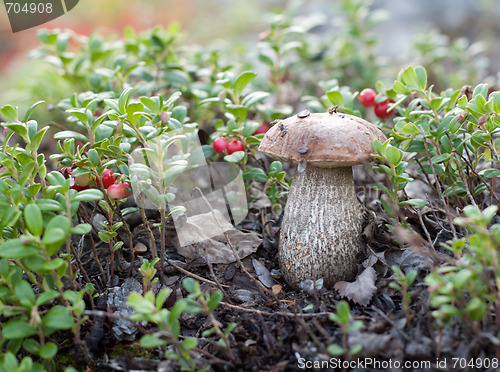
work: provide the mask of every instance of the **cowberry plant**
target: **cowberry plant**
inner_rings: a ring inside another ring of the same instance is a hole
[[[94,366],[80,335],[89,328],[85,311],[94,306],[93,298],[126,276],[142,275],[143,294],[132,294],[128,302],[135,310],[134,320],[148,323],[142,346],[157,349],[179,369],[202,370],[207,356],[224,364],[244,360],[230,332],[240,329],[215,312],[222,296],[220,292],[205,293],[194,279],[185,279],[174,295],[186,296],[171,305],[169,290],[155,288],[166,283],[164,264],[180,270],[165,254],[167,217],[183,211],[183,207],[168,208],[177,197],[173,185],[183,171],[206,162],[223,161],[240,168],[250,197],[269,197],[272,208],[265,207],[257,214],[263,227],[270,218],[277,221],[292,180],[286,164],[263,157],[256,149],[265,133],[281,119],[307,107],[312,111],[348,113],[368,118],[387,133],[387,142],[374,142],[376,198],[381,204],[377,218],[389,227],[390,243],[378,243],[377,249],[392,249],[391,243],[407,250],[412,245],[396,234],[407,228],[426,236],[420,248],[433,253],[433,264],[440,265],[439,254],[447,249],[441,268],[428,267],[430,273],[402,272],[395,266],[392,287],[401,293],[402,309],[409,325],[421,316],[409,298],[425,276],[438,331],[463,322],[471,334],[480,335],[483,327],[496,328],[494,316],[499,310],[497,249],[499,242],[496,204],[498,204],[500,95],[484,84],[438,91],[433,84],[454,81],[467,65],[474,66],[467,78],[475,75],[479,67],[466,58],[471,49],[444,45],[444,50],[454,49],[459,73],[452,77],[443,75],[438,56],[427,53],[425,44],[417,47],[432,60],[425,67],[406,67],[390,86],[377,80],[388,81],[391,69],[384,70],[373,52],[376,40],[370,32],[382,14],[370,11],[369,1],[343,0],[331,23],[346,22],[346,27],[329,28],[330,18],[315,14],[304,16],[295,1],[282,14],[272,14],[268,29],[261,34],[256,55],[234,56],[234,50],[193,47],[180,42],[180,31],[175,26],[136,33],[128,28],[121,37],[99,35],[81,36],[65,30],[39,31],[42,46],[32,56],[48,61],[69,85],[72,92],[51,104],[44,116],[51,116],[52,127],[39,125],[40,101],[23,114],[10,104],[0,110],[4,137],[0,153],[0,310],[2,320],[0,370],[55,370],[60,341],[71,333],[87,365]],[[331,318],[340,329],[328,350],[347,359],[361,352],[360,347],[348,348],[348,335],[362,328],[361,321],[353,321],[348,303],[340,302]],[[134,264],[136,240],[126,217],[138,213],[148,248],[142,243],[140,254],[149,255],[140,263]],[[206,321],[200,338],[183,337],[181,323],[194,314]],[[87,241],[95,273],[88,273],[79,243]],[[427,185],[427,192],[411,196],[409,184]],[[135,206],[124,203],[133,190]],[[131,264],[128,270],[122,270],[123,257]],[[159,212],[158,216],[148,217],[148,209]],[[263,243],[272,255],[275,246]],[[272,343],[272,331],[263,338]],[[288,296],[285,288],[278,295]]]
[[[142,346],[146,348],[156,348],[161,347],[164,351],[164,358],[178,361],[182,371],[207,371],[210,367],[199,365],[192,354],[199,342],[195,337],[180,338],[180,325],[179,318],[184,314],[204,314],[209,320],[213,327],[203,331],[203,337],[208,337],[215,334],[219,339],[216,345],[224,350],[230,359],[234,360],[229,341],[229,334],[237,324],[231,322],[224,330],[221,323],[214,317],[214,312],[222,299],[222,293],[217,291],[212,294],[201,292],[200,283],[191,278],[185,278],[182,283],[184,288],[188,293],[188,297],[176,301],[170,310],[163,308],[164,303],[171,293],[171,289],[163,289],[155,296],[151,290],[142,295],[136,292],[130,295],[127,303],[135,309],[135,313],[130,319],[137,321],[145,321],[153,323],[158,326],[158,331],[143,336],[140,341]],[[166,345],[171,345],[174,349],[164,349]]]
[[[391,187],[379,186],[387,192],[394,205],[385,203],[384,207],[391,215],[395,215],[395,208],[402,204],[411,204],[422,208],[426,204],[421,200],[405,200],[401,203],[399,195],[406,185],[414,179],[418,179],[430,186],[442,207],[453,205],[464,208],[467,202],[476,206],[488,202],[499,202],[496,186],[496,179],[500,176],[498,148],[499,144],[497,136],[500,126],[500,119],[497,112],[500,108],[500,95],[495,92],[489,93],[487,84],[479,84],[470,93],[449,89],[441,94],[433,93],[432,87],[427,87],[427,78],[425,69],[421,67],[410,67],[402,71],[392,88],[382,93],[396,101],[390,108],[398,113],[390,133],[393,138],[382,144],[375,142],[374,147],[380,160],[385,160],[386,165],[378,165],[376,170],[387,175],[390,179]]]
[[[348,338],[350,333],[353,332],[360,331],[364,326],[363,322],[359,320],[353,320],[349,304],[345,301],[341,301],[337,303],[336,312],[329,315],[329,319],[336,323],[340,327],[342,335],[342,345],[334,344],[328,345],[328,352],[333,356],[342,356],[347,361],[353,356],[359,353],[362,349],[362,345],[354,345],[353,347],[349,347]]]
[[[469,205],[464,210],[464,217],[455,218],[455,224],[467,229],[472,233],[466,238],[456,238],[450,243],[444,246],[458,258],[455,264],[442,267],[427,276],[425,281],[428,285],[431,296],[431,304],[434,309],[433,315],[438,321],[438,327],[441,329],[454,323],[462,323],[469,333],[476,334],[480,332],[483,321],[489,327],[494,327],[493,321],[488,314],[488,308],[494,308],[497,312],[500,308],[500,272],[498,248],[500,244],[500,224],[490,224],[498,210],[498,206],[491,206],[482,211],[475,206]]]
[[[78,268],[71,263],[76,256],[70,234],[83,235],[90,232],[92,225],[73,223],[82,202],[92,202],[103,198],[103,193],[98,190],[77,191],[71,188],[71,181],[58,171],[48,172],[45,155],[37,153],[48,127],[39,128],[38,123],[29,117],[38,103],[27,112],[23,119],[19,119],[19,114],[16,108],[7,105],[0,110],[6,121],[1,125],[8,130],[0,155],[1,172],[0,177],[0,213],[2,217],[0,224],[0,296],[3,325],[1,336],[6,352],[3,362],[6,366],[14,365],[13,355],[22,349],[40,360],[32,365],[28,357],[20,365],[31,365],[33,369],[41,369],[42,365],[48,370],[55,370],[53,358],[58,350],[57,343],[51,340],[58,331],[70,330],[74,333],[76,341],[80,340],[80,327],[86,319],[83,315],[85,290],[80,288],[75,279],[76,273],[81,267],[81,262],[77,259]],[[26,144],[24,149],[10,143],[14,138]],[[79,342],[80,349],[86,346]]]
[[[402,307],[406,317],[408,325],[412,318],[412,314],[410,313],[411,297],[412,293],[409,289],[412,285],[416,278],[418,273],[414,270],[410,270],[405,273],[397,266],[393,265],[391,270],[394,272],[393,279],[389,286],[394,289],[401,293],[402,301]]]

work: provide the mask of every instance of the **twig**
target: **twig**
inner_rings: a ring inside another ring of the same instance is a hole
[[[436,182],[439,199],[440,199],[443,205],[443,208],[447,209],[446,208],[448,204],[446,203],[444,199],[440,182],[439,178],[435,170],[434,165],[431,160],[430,151],[426,140],[426,136],[424,131],[421,125],[419,125],[419,127],[423,137],[423,140],[426,151],[427,157],[433,173]],[[456,232],[450,213],[446,213],[448,220],[449,223],[452,229],[454,237],[456,237]]]
[[[332,313],[328,312],[312,313],[302,313],[280,312],[281,311],[275,312],[270,312],[258,310],[256,309],[246,308],[236,305],[231,304],[221,301],[220,304],[228,307],[233,309],[243,311],[249,313],[260,314],[265,316],[278,317],[280,316],[292,318],[296,317],[309,318],[319,317],[324,316],[328,316]]]
[[[425,225],[422,217],[422,213],[420,209],[417,209],[417,214],[419,218],[419,221],[423,229],[429,243],[434,250],[434,246],[430,235]]]
[[[103,279],[103,283],[107,283],[106,275],[102,266],[100,262],[98,254],[94,240],[92,234],[89,234],[90,241],[94,259],[96,262]]]
[[[222,285],[216,276],[214,271],[213,266],[207,253],[206,249],[206,245],[202,243],[203,247],[203,248],[207,262],[208,267],[212,277],[217,286],[222,293],[225,298],[229,298],[226,292],[223,288]]]
[[[451,138],[448,132],[446,130],[445,133],[452,147],[454,156],[457,163],[459,169],[459,173],[462,180],[463,181],[466,192],[472,204],[476,207],[477,207],[477,205],[472,194],[471,193],[469,186],[469,184],[465,176],[462,165],[459,158],[457,156],[458,151],[457,150],[454,143]]]
[[[298,317],[296,315],[295,319],[304,329],[318,349],[325,355],[329,355],[327,348],[324,345],[317,337],[310,327],[309,327],[302,317]]]
[[[74,257],[77,262],[79,268],[86,281],[86,282],[90,283],[91,281],[86,271],[83,266],[81,261],[78,255],[73,246],[72,244],[71,246],[71,250]]]
[[[215,282],[208,279],[204,278],[185,269],[175,264],[172,260],[168,259],[167,258],[167,263],[174,267],[177,270],[200,281],[202,281],[218,287],[219,285]],[[220,287],[229,288],[229,286],[220,284]]]
[[[392,269],[383,258],[378,255],[377,254],[370,245],[371,244],[367,244],[368,249],[369,249],[374,256],[384,265],[389,269],[392,270]]]
[[[275,340],[263,318],[261,313],[257,313],[259,320],[262,325],[267,341],[266,343],[267,345],[271,350],[271,352],[274,352],[274,344]]]

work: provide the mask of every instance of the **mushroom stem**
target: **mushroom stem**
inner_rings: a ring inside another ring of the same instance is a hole
[[[288,198],[282,223],[280,237],[279,258],[282,274],[287,283],[296,289],[300,288],[301,281],[308,279],[316,280],[323,277],[325,287],[332,287],[337,281],[353,279],[357,271],[356,254],[363,248],[360,236],[363,221],[362,210],[355,193],[352,171],[352,167],[345,167],[329,169],[315,167],[308,164],[305,170],[295,174]]]

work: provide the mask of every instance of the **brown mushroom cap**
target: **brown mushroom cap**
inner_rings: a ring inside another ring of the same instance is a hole
[[[367,121],[358,117],[341,113],[307,113],[293,116],[283,120],[279,120],[265,135],[258,150],[273,158],[294,163],[304,160],[311,165],[322,168],[333,168],[356,165],[373,160],[372,155],[374,151],[372,145],[373,141],[377,139],[383,143],[387,138],[380,129]]]

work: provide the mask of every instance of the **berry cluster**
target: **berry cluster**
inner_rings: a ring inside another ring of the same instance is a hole
[[[130,188],[130,184],[119,179],[117,183],[117,177],[114,176],[112,171],[105,168],[100,178],[96,178],[91,174],[88,173],[74,177],[72,176],[73,170],[71,167],[64,167],[59,170],[64,176],[66,178],[71,178],[75,179],[71,188],[77,191],[80,191],[88,189],[92,186],[102,187],[105,189],[110,200],[117,201],[128,197],[131,193]]]
[[[228,156],[237,151],[244,151],[245,147],[243,143],[238,140],[234,140],[230,142],[227,137],[220,137],[215,139],[213,143],[213,148],[216,153],[222,153],[227,152]],[[255,131],[252,135],[265,134],[271,127],[267,124],[261,124]]]
[[[358,96],[358,98],[361,104],[366,107],[374,107],[374,112],[376,116],[383,120],[385,120],[392,115],[392,111],[389,111],[389,105],[395,102],[393,100],[387,99],[381,102],[376,102],[375,99],[377,94],[374,90],[370,88],[365,88],[367,89],[362,90]]]

